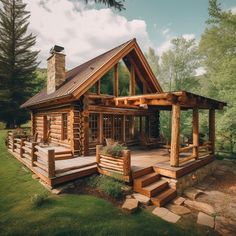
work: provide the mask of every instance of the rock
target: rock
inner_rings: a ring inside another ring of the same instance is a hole
[[[211,176],[211,177],[206,178],[198,184],[195,186],[201,190],[206,190],[209,186],[213,184],[213,183],[216,179],[215,178]]]
[[[178,205],[183,205],[183,204],[186,199],[182,197],[179,197],[175,198],[172,202],[173,204]]]
[[[39,179],[39,177],[35,174],[33,174],[32,177],[34,179]]]
[[[213,217],[206,214],[202,212],[199,212],[198,214],[197,223],[203,225],[210,226],[208,227],[214,228],[214,219]]]
[[[151,212],[155,215],[161,218],[166,221],[173,223],[176,223],[181,217],[171,212],[167,209],[162,207],[158,207],[156,208]]]
[[[201,211],[209,215],[211,215],[215,213],[215,212],[214,208],[210,205],[206,203],[197,201],[185,200],[184,204],[189,207],[199,211]]]
[[[224,217],[217,216],[215,219],[215,231],[216,231],[222,235],[233,236],[235,235],[236,229],[236,222],[231,220]]]
[[[132,195],[126,195],[126,199],[132,199],[133,198]]]
[[[200,195],[205,193],[204,192],[200,190],[193,187],[191,187],[184,190],[184,195],[188,197],[189,199],[194,200]]]
[[[191,213],[191,211],[187,208],[183,206],[171,204],[169,204],[165,207],[168,209],[172,212],[178,215],[183,215]]]
[[[135,199],[126,199],[123,205],[122,204],[122,209],[130,213],[132,213],[136,211],[138,207],[138,201]]]
[[[58,195],[62,193],[62,189],[53,189],[52,188],[51,193]]]
[[[141,194],[137,193],[135,193],[131,195],[136,199],[136,200],[145,205],[149,205],[150,203],[150,198]]]

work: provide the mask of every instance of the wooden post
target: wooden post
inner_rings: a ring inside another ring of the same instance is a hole
[[[35,142],[32,143],[31,156],[31,165],[32,167],[35,166],[34,161],[37,161],[37,157],[35,153],[36,149],[35,146],[38,144]]]
[[[124,176],[129,176],[131,172],[131,159],[130,150],[123,150],[123,159],[124,157],[123,161],[124,165],[123,163],[123,168]]]
[[[210,109],[209,112],[209,140],[211,143],[211,149],[213,155],[215,151],[215,111],[214,109]]]
[[[14,135],[12,131],[12,152],[14,152]]]
[[[74,134],[74,107],[72,104],[70,107],[70,114],[69,112],[70,120],[69,124],[70,126],[70,145],[72,153],[74,156],[75,149],[75,145],[74,141],[75,143]],[[63,119],[62,121],[62,128],[63,126]]]
[[[34,114],[32,110],[31,113],[31,134],[33,137],[35,130],[34,125],[35,127]]]
[[[131,96],[135,95],[135,89],[136,91],[135,84],[135,70],[133,64],[131,64],[130,73],[130,94]]]
[[[96,145],[96,161],[98,165],[100,162],[100,150],[102,149],[103,145]]]
[[[55,176],[55,150],[53,149],[49,149],[48,152],[48,177],[50,178],[54,178]]]
[[[23,148],[25,139],[23,138],[21,138],[20,147],[20,157],[23,158],[24,149]]]
[[[83,142],[84,147],[84,151],[83,155],[86,156],[90,155],[89,154],[89,114],[88,114],[84,112],[84,132],[83,130],[84,134],[84,144]]]
[[[114,69],[114,87],[113,85],[114,91],[114,96],[118,97],[119,95],[119,84],[118,69],[118,64],[115,64]]]
[[[96,88],[97,92],[96,90],[98,96],[99,95],[101,94],[101,82],[99,79],[96,84]]]
[[[192,113],[193,119],[192,121],[193,125],[193,142],[194,148],[193,146],[193,151],[192,153],[195,159],[198,159],[199,153],[199,113],[197,108],[193,108],[193,115]]]
[[[171,148],[170,161],[170,165],[174,167],[178,167],[179,165],[179,144],[180,126],[180,106],[175,104],[173,105],[172,106],[172,120],[171,137]]]

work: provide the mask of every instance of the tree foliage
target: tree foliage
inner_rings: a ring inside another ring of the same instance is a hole
[[[223,11],[216,0],[209,0],[209,15],[208,26],[203,35],[200,42],[200,52],[204,57],[204,65],[207,72],[204,79],[208,82],[208,90],[206,95],[214,97],[227,102],[227,106],[222,113],[217,116],[217,135],[219,148],[223,149],[227,149],[233,152],[236,142],[236,123],[234,116],[236,113],[236,85],[235,81],[236,75],[236,16],[230,11]]]
[[[86,4],[87,3],[92,1],[96,3],[103,4],[111,8],[112,8],[116,9],[120,11],[125,10],[123,2],[125,1],[123,0],[124,1],[114,0],[85,0]]]
[[[32,48],[35,44],[35,36],[26,32],[29,24],[28,22],[30,15],[25,9],[26,5],[20,0],[1,0],[3,6],[0,10],[0,81],[1,85],[0,100],[0,120],[5,122],[9,128],[25,122],[28,118],[26,111],[20,109],[20,105],[31,96],[34,90],[34,86],[35,70],[38,64],[36,61],[38,53],[37,51],[32,51]]]

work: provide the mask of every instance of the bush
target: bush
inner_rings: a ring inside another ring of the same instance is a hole
[[[92,188],[96,188],[100,191],[103,192],[109,196],[117,199],[121,197],[122,197],[125,184],[121,182],[120,181],[104,175],[93,175],[95,176],[91,176],[88,180],[87,185]]]
[[[45,202],[48,198],[48,195],[45,191],[44,193],[36,194],[34,194],[31,198],[31,202],[33,206],[37,208],[44,204]]]
[[[122,153],[124,149],[125,150],[128,148],[126,147],[121,144],[116,143],[116,144],[103,147],[101,151],[102,154],[105,155],[111,156],[114,157],[122,157]]]

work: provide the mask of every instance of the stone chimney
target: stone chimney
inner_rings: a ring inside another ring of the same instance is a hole
[[[61,52],[65,49],[64,48],[56,45],[50,50],[51,55],[47,60],[47,94],[50,94],[56,91],[56,90],[65,80],[65,54],[64,54]]]

